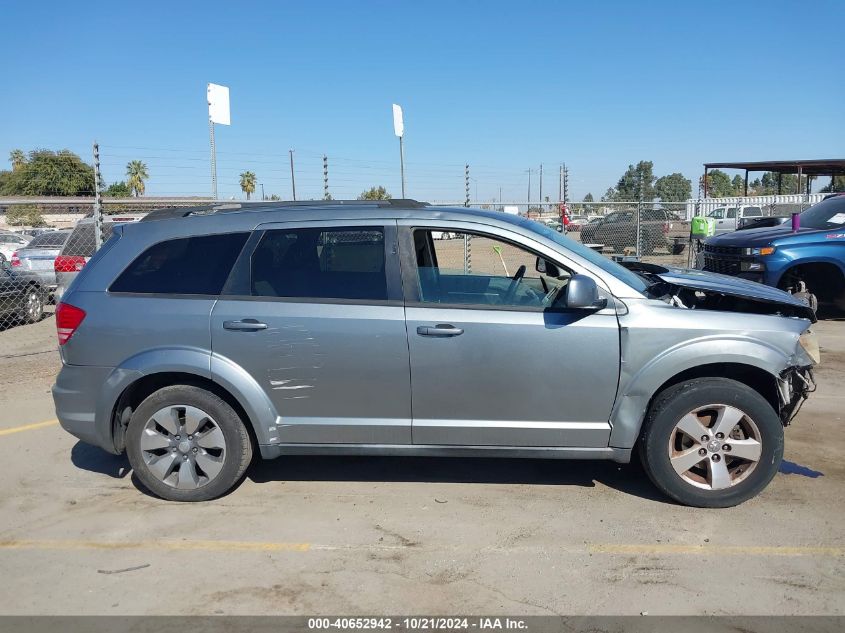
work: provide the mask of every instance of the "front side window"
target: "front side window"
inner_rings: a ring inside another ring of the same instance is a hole
[[[387,300],[384,230],[380,227],[339,227],[330,229],[320,228],[280,229],[267,231],[252,254],[251,265],[251,295],[256,296],[290,298],[319,298],[349,300]]]
[[[137,293],[158,294],[218,295],[222,288],[249,234],[244,232],[174,239],[161,242],[150,247],[134,260],[112,285],[109,291]]]
[[[725,208],[716,208],[709,212],[706,216],[716,219],[725,219]]]
[[[570,272],[551,265],[543,272],[537,271],[537,255],[523,248],[490,236],[468,233],[455,233],[456,239],[434,241],[430,230],[418,229],[413,231],[420,299],[423,303],[542,309],[549,308],[570,277]]]

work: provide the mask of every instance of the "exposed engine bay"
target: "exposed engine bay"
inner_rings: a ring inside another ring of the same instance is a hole
[[[812,367],[790,367],[783,371],[777,379],[780,408],[779,415],[784,426],[788,426],[798,413],[804,402],[816,388]]]
[[[739,312],[805,318],[812,322],[816,321],[815,310],[800,297],[790,295],[782,291],[738,278],[692,270],[678,269],[640,262],[622,262],[621,264],[649,281],[648,295],[681,308]]]

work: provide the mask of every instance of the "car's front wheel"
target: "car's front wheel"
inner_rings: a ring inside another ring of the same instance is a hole
[[[733,380],[721,378],[704,378],[684,382],[669,388],[658,396],[651,407],[640,438],[640,453],[645,470],[658,488],[672,498],[686,505],[701,507],[730,507],[741,503],[755,496],[766,487],[776,473],[782,460],[784,439],[783,427],[778,415],[766,399],[750,387]]]
[[[225,494],[235,486],[243,475],[252,458],[252,444],[244,423],[232,407],[220,397],[200,387],[184,385],[175,385],[158,390],[144,400],[133,413],[128,426],[126,438],[127,454],[131,465],[140,482],[153,493],[168,500],[189,502],[209,500]]]

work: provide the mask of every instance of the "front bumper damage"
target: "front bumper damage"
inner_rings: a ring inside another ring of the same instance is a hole
[[[783,425],[788,426],[797,415],[804,402],[816,388],[812,366],[799,367],[795,366],[788,368],[781,372],[777,379],[780,418]]]

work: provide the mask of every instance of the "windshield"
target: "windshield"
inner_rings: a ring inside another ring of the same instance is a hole
[[[822,229],[845,228],[845,196],[837,196],[823,201],[811,207],[800,214],[800,227],[805,228]]]
[[[645,293],[648,285],[642,278],[629,270],[605,257],[588,247],[567,237],[544,225],[528,220],[523,219],[519,223],[523,228],[527,228],[543,236],[568,250],[573,252],[621,281],[639,292]]]

